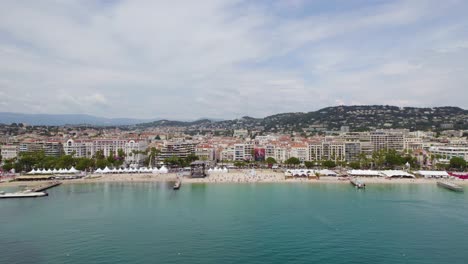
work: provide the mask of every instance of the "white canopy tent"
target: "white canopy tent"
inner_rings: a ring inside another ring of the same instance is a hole
[[[418,175],[420,175],[424,177],[425,178],[448,178],[449,176],[449,174],[445,171],[423,171],[422,170],[414,172]]]
[[[351,170],[346,173],[351,176],[358,176],[375,177],[379,177],[384,176],[379,172],[381,171],[371,170]]]
[[[386,177],[400,177],[415,178],[415,176],[414,175],[404,171],[398,170],[384,170],[380,172]]]

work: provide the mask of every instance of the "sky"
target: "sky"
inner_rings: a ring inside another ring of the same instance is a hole
[[[236,0],[147,0],[32,0],[28,1],[2,0],[0,4],[0,112],[68,114],[89,114],[106,117],[159,118],[188,120],[202,117],[228,119],[245,116],[262,117],[276,113],[313,111],[328,106],[374,104],[423,107],[442,106],[457,106],[468,109],[468,1],[464,0]]]

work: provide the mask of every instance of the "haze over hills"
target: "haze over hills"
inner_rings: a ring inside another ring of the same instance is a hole
[[[75,125],[109,126],[121,126],[134,125],[142,123],[151,122],[154,120],[164,120],[161,118],[146,119],[130,118],[108,118],[84,114],[30,114],[6,112],[0,112],[0,124],[23,123],[30,125],[43,125],[52,126]],[[186,120],[182,121],[174,121],[177,122],[198,122],[200,120],[222,121],[220,119],[203,118],[195,121]]]
[[[458,107],[438,107],[428,108],[402,107],[382,105],[360,105],[358,106],[337,106],[324,108],[316,111],[307,112],[281,113],[261,118],[257,118],[245,116],[239,119],[227,120],[218,120],[206,118],[193,121],[183,121],[162,119],[155,121],[127,118],[107,118],[81,114],[64,114],[60,115],[40,114],[0,113],[0,123],[24,123],[32,125],[45,125],[58,126],[67,124],[72,125],[115,126],[135,126],[140,128],[157,127],[184,127],[196,129],[258,129],[266,131],[305,131],[336,130],[348,125],[352,130],[363,130],[375,128],[393,128],[424,129],[468,129],[468,111]]]
[[[17,123],[25,123],[29,125],[48,125],[52,126],[71,125],[83,125],[108,126],[131,125],[151,121],[144,119],[120,118],[108,118],[100,117],[84,114],[26,114],[20,113],[0,112],[0,123],[6,124]]]
[[[305,113],[301,112],[291,113],[284,113],[268,116],[264,118],[255,118],[246,116],[240,119],[219,121],[215,122],[205,119],[192,122],[187,122],[164,120],[156,121],[148,123],[139,124],[136,126],[143,127],[173,126],[186,127],[191,127],[195,129],[257,129],[267,131],[305,131],[336,130],[341,128],[341,126],[348,126],[354,130],[365,130],[375,128],[406,128],[414,130],[419,129],[423,130],[432,129],[468,129],[468,111],[458,107],[438,107],[428,108],[402,107],[382,105],[361,105],[357,106],[337,106],[324,108],[319,110]]]

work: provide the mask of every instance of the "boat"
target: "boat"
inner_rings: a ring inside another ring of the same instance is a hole
[[[48,193],[44,192],[35,192],[28,190],[26,191],[11,193],[0,192],[0,198],[32,198],[39,197],[48,196]]]
[[[442,182],[443,181],[438,181],[437,184],[437,186],[442,187],[446,189],[447,189],[458,192],[462,192],[464,191],[462,187],[454,183],[446,181]]]
[[[173,189],[176,190],[180,189],[181,183],[180,179],[179,181],[178,179],[173,186]]]
[[[354,186],[359,189],[364,188],[366,187],[364,186],[366,186],[364,182],[362,182],[357,179],[351,178],[350,181],[350,183]]]

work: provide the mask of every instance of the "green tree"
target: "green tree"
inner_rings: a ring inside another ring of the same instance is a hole
[[[323,162],[322,165],[328,168],[332,168],[336,167],[336,163],[334,161],[330,160],[327,160]]]
[[[351,162],[349,163],[349,167],[351,167],[353,169],[360,169],[361,167],[361,163],[356,161],[355,162]]]
[[[378,168],[381,168],[385,162],[385,156],[386,152],[383,148],[382,150],[376,151],[375,150],[372,154],[372,161],[374,165]]]
[[[304,161],[304,165],[307,166],[305,167],[309,169],[314,167],[315,165],[316,164],[312,161]]]
[[[97,168],[104,169],[105,167],[110,165],[111,164],[107,161],[109,160],[103,159],[99,159],[97,160],[96,160],[95,164]]]
[[[245,167],[247,165],[246,162],[242,161],[235,161],[234,164],[234,166],[239,167]]]
[[[296,157],[289,157],[291,158],[287,159],[284,163],[288,165],[298,165],[302,162]]]
[[[95,166],[95,162],[94,159],[84,158],[78,158],[76,161],[76,169],[79,170],[86,170],[91,169]]]
[[[454,157],[450,159],[450,163],[449,164],[450,168],[454,169],[458,169],[463,170],[465,169],[467,164],[465,160],[463,158],[459,157]]]
[[[7,161],[2,167],[4,171],[9,171],[14,168],[14,164],[10,161]]]
[[[277,163],[277,161],[272,157],[268,157],[265,161],[267,164],[272,165]]]

